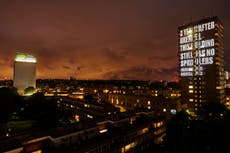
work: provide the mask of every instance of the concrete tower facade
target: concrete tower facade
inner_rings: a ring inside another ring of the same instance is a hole
[[[36,65],[37,61],[35,57],[32,55],[27,54],[23,53],[17,53],[14,62],[14,69],[13,84],[18,90],[19,94],[24,94],[24,90],[29,87],[33,87],[36,88]]]

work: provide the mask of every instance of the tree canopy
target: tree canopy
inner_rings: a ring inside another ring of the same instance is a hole
[[[230,131],[229,133],[230,125],[230,118],[229,120],[230,112],[225,107],[225,106],[219,103],[207,103],[202,107],[198,113],[198,118],[190,118],[185,111],[180,112],[172,118],[172,120],[167,124],[166,129],[165,145],[169,152],[176,153],[184,153],[182,152],[191,153],[198,153],[202,152],[203,153],[216,152],[220,153],[228,151],[228,141],[226,141],[230,136]]]
[[[15,89],[14,88],[2,87],[0,89],[0,123],[4,123],[8,122],[9,119],[12,113],[16,110],[18,105],[20,105],[20,98]]]

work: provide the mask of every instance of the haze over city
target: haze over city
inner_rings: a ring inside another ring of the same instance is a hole
[[[230,137],[230,18],[228,0],[222,0],[187,1],[183,0],[99,0],[95,1],[79,0],[42,0],[38,1],[24,0],[16,1],[0,0],[0,122],[0,152],[31,153],[53,152],[58,153],[105,153],[109,152],[118,153],[144,153],[148,152],[161,153],[184,153],[213,152],[224,153],[229,149],[227,141]]]
[[[218,16],[224,24],[225,64],[226,71],[230,69],[230,64],[226,62],[230,60],[230,27],[230,17],[227,0],[214,1],[214,0],[195,1],[169,0],[140,0],[126,1],[122,0],[110,1],[101,0],[99,1],[75,1],[71,0],[66,3],[66,1],[28,1],[30,0],[17,1],[1,0],[0,11],[0,79],[7,78],[12,80],[13,72],[13,62],[16,52],[26,52],[35,55],[38,61],[37,68],[37,78],[68,78],[72,76],[78,79],[117,79],[158,80],[162,79],[172,81],[177,74],[178,65],[177,32],[177,27],[193,20],[199,20],[203,17]]]

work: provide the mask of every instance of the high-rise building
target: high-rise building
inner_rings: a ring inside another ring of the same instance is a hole
[[[36,88],[36,58],[32,55],[21,53],[17,53],[14,62],[14,69],[13,84],[18,90],[19,94],[24,94],[24,90],[29,87],[33,87]]]
[[[182,103],[186,103],[190,112],[196,113],[203,104],[209,102],[219,102],[223,103],[225,98],[224,95],[224,57],[223,34],[223,25],[221,21],[216,17],[212,17],[192,22],[179,27],[178,30],[179,66],[179,72],[181,85],[182,95]]]

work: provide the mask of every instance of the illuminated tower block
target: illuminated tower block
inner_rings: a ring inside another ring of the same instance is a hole
[[[14,72],[13,81],[14,87],[16,87],[17,88],[19,93],[22,94],[24,93],[24,89],[25,89],[28,87],[32,87],[36,88],[36,62],[37,62],[35,57],[34,56],[22,53],[17,53],[15,58],[14,65]]]
[[[178,28],[178,33],[179,67],[179,73],[181,82],[182,98],[182,103],[186,103],[190,112],[196,113],[202,105],[203,103],[210,102],[224,102],[224,58],[223,35],[223,26],[220,20],[216,17],[213,17],[189,23]]]

